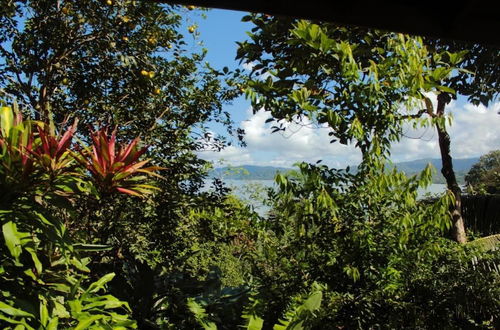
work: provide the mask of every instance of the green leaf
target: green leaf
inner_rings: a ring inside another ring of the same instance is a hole
[[[5,244],[9,250],[12,256],[17,262],[19,257],[22,252],[22,239],[30,236],[29,235],[17,231],[17,225],[11,221],[9,221],[2,226],[2,230],[5,241]]]
[[[39,312],[40,314],[40,322],[42,325],[42,326],[46,328],[48,324],[49,320],[49,313],[47,307],[47,302],[44,298],[40,296],[39,298],[40,302]]]
[[[64,305],[56,301],[53,301],[54,306],[53,311],[53,315],[61,318],[66,318],[70,317],[70,313],[67,310]]]
[[[321,291],[316,291],[311,294],[301,307],[305,310],[310,311],[308,312],[313,312],[319,309],[321,305],[323,295]]]
[[[72,259],[71,257],[70,263],[74,266],[79,270],[85,272],[90,272],[90,269],[79,259],[75,257],[73,257]]]
[[[441,91],[453,94],[455,94],[455,90],[446,86],[437,86],[437,89]]]
[[[42,273],[43,269],[42,264],[39,259],[36,253],[36,251],[31,248],[27,248],[26,250],[30,253],[31,256],[37,272],[37,275],[39,275]]]
[[[24,311],[11,306],[5,303],[0,301],[0,311],[11,316],[24,317],[29,317],[34,318],[34,315],[30,313]]]
[[[88,244],[78,243],[73,245],[74,249],[78,251],[90,251],[94,252],[101,251],[108,251],[112,249],[113,247],[109,245],[97,244]]]
[[[58,317],[55,317],[51,318],[47,326],[46,325],[46,330],[57,330],[58,328],[58,323],[59,319]]]
[[[1,130],[0,131],[4,137],[9,137],[10,135],[10,131],[13,126],[14,119],[14,115],[12,109],[9,107],[1,107],[0,110],[0,125]]]
[[[7,322],[11,324],[17,324],[17,326],[13,329],[23,329],[34,330],[34,328],[30,327],[26,322],[24,319],[18,320],[6,317],[0,314],[0,320],[6,321]]]
[[[125,302],[121,301],[115,297],[111,295],[105,295],[97,297],[89,299],[86,300],[90,303],[83,306],[82,310],[88,310],[92,309],[96,307],[103,307],[106,309],[112,309],[116,308],[125,307],[124,306],[128,308],[128,304]]]
[[[82,309],[82,305],[80,301],[76,300],[71,300],[73,301],[68,301],[68,304],[70,308],[71,312],[71,314],[76,314],[81,313]]]
[[[86,292],[95,293],[104,288],[105,284],[112,280],[115,276],[115,273],[110,273],[105,275],[95,282],[92,283],[86,291]]]
[[[103,318],[105,316],[103,315],[94,315],[86,317],[82,320],[80,320],[80,321],[76,327],[75,326],[74,330],[81,330],[88,329],[90,325],[94,323],[94,322]]]
[[[264,320],[261,318],[255,315],[250,315],[248,318],[248,323],[246,327],[247,330],[260,330],[263,328]]]

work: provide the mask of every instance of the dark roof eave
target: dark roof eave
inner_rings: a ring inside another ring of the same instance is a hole
[[[360,26],[438,38],[466,41],[472,43],[481,43],[495,45],[500,45],[500,11],[495,5],[474,1],[460,3],[450,6],[448,2],[430,1],[410,2],[391,2],[373,1],[369,3],[361,3],[353,1],[327,1],[313,0],[303,1],[277,0],[273,1],[267,0],[238,1],[232,0],[192,0],[188,1],[180,0],[152,0],[160,2],[252,12],[259,12],[273,15],[288,16],[333,22],[341,24]]]

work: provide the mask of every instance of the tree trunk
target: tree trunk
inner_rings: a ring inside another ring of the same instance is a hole
[[[447,188],[452,191],[455,198],[455,203],[449,207],[452,217],[452,237],[458,242],[462,244],[467,242],[467,237],[466,237],[464,221],[461,212],[461,190],[457,182],[453,167],[452,158],[450,152],[450,138],[443,121],[442,125],[438,123],[437,128],[442,164],[442,169],[441,171],[447,183]],[[438,101],[436,115],[437,118],[444,118],[445,106],[450,102],[451,98],[449,94],[445,93],[438,94]]]

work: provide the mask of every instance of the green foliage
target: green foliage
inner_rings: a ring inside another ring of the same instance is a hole
[[[495,328],[500,314],[499,295],[498,250],[488,249],[493,237],[458,246],[444,237],[450,226],[449,205],[455,201],[449,191],[430,203],[417,202],[417,190],[431,183],[431,168],[412,178],[385,166],[391,143],[400,139],[402,122],[410,117],[401,112],[402,105],[411,110],[425,102],[426,111],[434,111],[425,92],[454,93],[454,78],[465,81],[472,54],[440,44],[431,50],[429,40],[397,34],[255,14],[245,18],[257,24],[249,41],[241,43],[238,58],[254,64],[252,75],[241,82],[255,109],[265,107],[277,122],[275,131],[283,129],[282,120],[293,121],[308,117],[314,123],[330,127],[332,139],[358,145],[364,157],[356,173],[310,164],[298,164],[298,171],[276,176],[277,190],[269,192],[270,212],[265,218],[231,194],[219,179],[214,180],[213,189],[199,191],[209,167],[194,154],[203,147],[222,147],[226,140],[208,135],[206,124],[213,120],[233,127],[221,105],[240,93],[239,75],[203,64],[206,51],[193,48],[178,30],[182,22],[183,7],[125,0],[95,1],[7,1],[0,9],[0,98],[17,97],[22,109],[0,108],[0,217],[2,234],[0,241],[0,325],[6,328],[111,328],[233,329],[243,324],[249,329],[404,328]],[[444,128],[447,117],[416,120],[415,126],[431,124]],[[139,147],[138,133],[151,152],[147,160],[140,159],[147,149]],[[94,130],[97,121],[101,127],[120,127],[119,135],[106,129]],[[77,136],[83,149],[77,152],[71,140]],[[75,117],[91,128],[77,130]],[[23,121],[20,113],[28,114],[40,121]],[[491,91],[466,95],[492,97]],[[167,175],[149,177],[162,167]],[[187,30],[197,39],[195,22]],[[146,185],[146,174],[156,185]]]
[[[7,328],[15,327],[21,329],[71,327],[77,329],[100,328],[135,328],[136,324],[130,317],[131,310],[127,303],[119,300],[112,295],[99,293],[115,275],[111,273],[86,286],[90,278],[89,259],[81,256],[77,251],[97,247],[74,243],[61,219],[54,216],[54,211],[71,216],[73,210],[67,197],[80,193],[83,186],[79,184],[89,180],[82,169],[75,168],[71,153],[71,140],[76,130],[76,123],[63,135],[57,136],[44,125],[22,120],[19,112],[3,106],[1,115],[0,138],[4,152],[1,156],[0,169],[1,181],[9,194],[0,195],[0,218],[2,230],[0,281],[2,285],[0,323]]]
[[[500,76],[498,67],[498,59],[500,55],[500,49],[494,46],[482,44],[468,44],[460,41],[452,40],[442,40],[429,38],[425,40],[429,48],[438,52],[443,52],[449,62],[457,66],[458,70],[456,74],[443,81],[444,85],[456,90],[457,94],[463,95],[467,97],[468,101],[476,105],[482,104],[486,106],[492,101],[498,98],[500,90]]]
[[[284,121],[300,121],[304,118],[330,130],[331,142],[352,143],[361,150],[363,159],[356,174],[300,163],[298,175],[277,175],[278,192],[271,196],[272,206],[269,219],[266,223],[267,233],[256,243],[259,251],[255,264],[258,282],[268,304],[264,319],[273,322],[282,310],[284,299],[314,280],[326,285],[325,306],[318,318],[317,328],[388,328],[438,326],[443,328],[476,325],[493,326],[499,306],[495,297],[498,274],[492,270],[480,271],[469,266],[475,254],[454,246],[443,237],[451,226],[449,206],[454,204],[454,196],[450,191],[428,204],[417,202],[417,189],[431,183],[431,168],[412,178],[384,167],[392,143],[400,139],[403,121],[412,120],[415,127],[431,124],[443,133],[450,120],[444,114],[444,107],[435,110],[426,93],[435,92],[445,101],[457,90],[484,103],[495,96],[493,89],[486,91],[470,84],[471,72],[464,69],[478,63],[489,63],[484,57],[468,53],[464,47],[452,47],[443,41],[432,41],[400,34],[278,17],[254,13],[243,19],[255,23],[249,40],[239,44],[238,58],[253,65],[252,73],[245,77],[248,85],[245,91],[255,110],[263,108],[271,113],[276,123],[274,131],[285,130]],[[438,313],[428,312],[421,307],[423,301],[440,301]],[[477,277],[482,284],[475,286],[472,277]],[[475,303],[485,308],[473,308]],[[458,276],[443,275],[455,272]]]
[[[497,260],[498,255],[480,255],[455,245],[444,238],[451,224],[447,207],[454,197],[448,192],[428,205],[417,201],[417,190],[431,183],[431,172],[429,167],[417,177],[408,178],[394,170],[388,171],[381,166],[374,163],[368,172],[354,175],[322,166],[299,164],[300,172],[293,176],[277,176],[278,192],[273,197],[272,215],[267,223],[268,231],[256,244],[260,253],[256,257],[254,273],[259,274],[257,283],[267,307],[263,314],[265,322],[274,322],[282,311],[287,297],[301,290],[313,281],[318,281],[326,286],[322,308],[310,327],[319,329],[352,328],[364,328],[380,325],[394,328],[405,327],[427,328],[438,324],[442,327],[459,327],[472,324],[495,324],[491,317],[497,314],[500,307],[495,298],[499,277],[493,266],[474,268],[474,258]],[[440,312],[428,312],[425,301],[441,302],[434,307]],[[477,310],[476,305],[484,306]]]
[[[196,156],[196,151],[206,148],[221,148],[226,142],[223,138],[207,134],[207,122],[220,122],[233,132],[229,115],[222,110],[222,105],[241,93],[236,87],[227,85],[224,80],[233,74],[227,70],[216,70],[205,63],[206,50],[199,46],[198,33],[194,33],[195,23],[184,33],[180,27],[193,17],[184,19],[189,9],[175,5],[123,0],[102,1],[98,0],[56,2],[43,0],[2,2],[0,13],[0,99],[17,99],[23,112],[38,120],[47,121],[53,114],[53,125],[59,129],[74,118],[79,118],[81,124],[77,135],[84,149],[76,162],[70,157],[72,167],[80,168],[84,162],[88,172],[81,170],[78,177],[72,174],[70,182],[61,182],[61,188],[85,192],[81,193],[64,192],[70,197],[70,207],[67,199],[56,198],[66,207],[60,208],[51,203],[43,206],[67,225],[67,235],[93,246],[107,246],[104,251],[92,252],[92,279],[112,272],[117,274],[109,286],[114,295],[129,301],[140,326],[144,326],[154,311],[150,303],[166,293],[152,283],[164,275],[162,267],[173,273],[182,272],[184,259],[191,250],[190,242],[173,231],[182,224],[190,207],[212,207],[221,201],[221,189],[211,194],[198,192],[209,166]],[[208,242],[205,236],[201,252],[211,257],[206,260],[220,259],[224,269],[238,269],[242,263],[233,255],[229,244],[220,246]],[[151,151],[148,165],[138,158],[142,152],[135,139],[138,135]],[[145,176],[160,168],[167,168],[168,174],[161,178],[153,178],[154,186],[143,180]],[[120,127],[115,141],[114,134],[106,130],[93,132],[96,127]],[[242,282],[238,270],[227,276],[228,282]],[[201,269],[200,278],[210,270],[209,261],[192,269]],[[111,144],[129,146],[131,150],[115,150]],[[151,292],[142,278],[151,275]],[[144,196],[139,204],[129,194]],[[221,261],[226,257],[234,262],[234,267]],[[1,189],[0,194],[14,194],[13,190]],[[144,297],[146,291],[151,297]]]
[[[295,297],[283,317],[279,322],[272,327],[276,330],[299,330],[306,329],[305,325],[309,323],[310,319],[314,317],[314,313],[318,311],[321,305],[324,287],[314,282],[310,294],[304,299],[302,295]],[[248,330],[261,330],[264,325],[264,320],[257,315],[259,306],[264,303],[257,298],[250,298],[250,302],[245,309],[241,317],[245,320],[244,328]],[[225,328],[229,325],[223,323],[218,327],[217,323],[211,321],[206,309],[200,304],[192,299],[188,299],[188,305],[189,309],[200,326],[207,330]]]
[[[457,54],[454,62],[448,61],[448,53],[430,52],[421,38],[394,33],[367,30],[360,28],[344,27],[329,23],[319,25],[313,22],[288,18],[268,17],[259,13],[246,17],[256,25],[251,34],[251,40],[240,43],[237,57],[245,62],[255,64],[248,79],[246,94],[255,109],[263,108],[271,112],[277,123],[275,130],[284,129],[280,120],[292,121],[306,117],[315,123],[331,128],[330,136],[344,144],[355,143],[363,153],[370,150],[376,153],[384,152],[390,142],[398,140],[401,136],[401,123],[406,117],[402,115],[402,107],[412,111],[426,99],[425,93],[431,91],[453,93],[451,89],[442,85],[441,81],[455,72],[455,66],[462,58]]]
[[[465,177],[466,182],[475,192],[484,193],[496,194],[500,193],[500,150],[496,150],[488,153],[488,154],[481,156],[478,162],[474,164],[468,173]]]
[[[460,191],[454,172],[450,152],[450,139],[445,127],[451,124],[451,118],[444,113],[446,106],[458,90],[475,103],[487,104],[498,95],[498,80],[490,75],[496,71],[494,59],[487,59],[486,54],[497,54],[498,50],[487,47],[475,49],[470,53],[467,46],[415,37],[397,33],[340,26],[334,23],[321,23],[291,18],[274,17],[263,14],[251,14],[243,19],[252,22],[255,26],[250,34],[250,40],[240,43],[237,58],[253,67],[252,72],[244,78],[248,85],[246,96],[251,100],[254,111],[261,109],[271,112],[276,124],[274,131],[285,130],[285,122],[301,122],[304,118],[321,127],[328,127],[332,142],[351,143],[358,146],[367,165],[372,157],[389,156],[391,143],[398,141],[402,136],[402,124],[409,120],[415,128],[430,125],[437,129],[443,165],[442,172],[449,188],[458,200]],[[449,205],[454,209],[453,234],[455,240],[463,243],[467,240],[458,204]],[[429,96],[431,92],[437,94],[438,104],[434,107]],[[482,81],[482,88],[473,85],[473,81]],[[480,76],[478,80],[473,79],[476,72]]]
[[[189,310],[193,313],[196,319],[203,328],[203,329],[208,330],[216,330],[217,328],[216,324],[214,322],[207,320],[207,316],[208,316],[205,310],[202,306],[192,299],[188,299],[188,306]]]
[[[31,113],[34,119],[48,118],[50,112],[54,114],[55,126],[61,125],[68,118],[80,118],[81,132],[95,125],[111,127],[119,126],[122,139],[131,140],[140,135],[143,142],[154,147],[152,164],[170,169],[168,177],[157,184],[163,188],[158,201],[163,209],[175,209],[175,203],[184,203],[201,186],[207,163],[199,159],[194,152],[206,147],[221,148],[226,142],[221,137],[205,135],[207,122],[215,121],[227,126],[232,133],[230,116],[222,110],[222,105],[240,93],[235,86],[230,87],[223,80],[232,76],[230,71],[217,71],[205,63],[206,50],[198,46],[198,37],[190,34],[184,36],[181,27],[188,10],[180,6],[127,0],[113,0],[108,3],[99,0],[54,2],[50,0],[8,1],[0,15],[0,55],[4,60],[0,62],[0,97],[16,97],[24,111]],[[137,213],[137,218],[145,218]]]
[[[301,305],[298,301],[294,302],[288,309],[283,318],[273,328],[275,330],[298,330],[305,329],[304,325],[307,324],[307,321],[315,316],[314,312],[318,311],[321,305],[323,293],[321,292],[325,289],[316,283],[313,283],[313,287],[311,293]]]

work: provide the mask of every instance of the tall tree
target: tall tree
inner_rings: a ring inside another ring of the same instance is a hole
[[[492,99],[499,84],[491,84],[491,77],[486,64],[478,77],[490,87],[484,95],[478,92],[472,87],[470,70],[477,62],[476,58],[457,46],[449,47],[443,42],[434,42],[430,48],[425,39],[394,33],[368,30],[360,28],[348,28],[329,23],[320,24],[289,18],[279,18],[266,15],[251,15],[243,19],[254,22],[250,41],[240,43],[238,58],[253,65],[253,70],[249,77],[249,87],[246,92],[251,99],[255,109],[265,108],[278,120],[293,120],[305,116],[321,124],[327,124],[331,129],[330,134],[342,143],[355,142],[365,156],[371,148],[381,148],[382,153],[388,155],[390,144],[400,139],[402,123],[406,120],[416,120],[415,125],[433,123],[437,127],[443,159],[443,173],[447,179],[448,186],[455,196],[456,202],[452,207],[454,238],[461,243],[466,240],[463,222],[460,213],[460,189],[454,178],[450,153],[450,140],[445,128],[446,121],[445,108],[456,87],[478,102]],[[429,92],[438,93],[438,105],[435,111],[428,97]],[[486,52],[479,48],[480,61],[487,62]],[[422,119],[427,113],[431,119]],[[276,130],[284,128],[277,124]]]
[[[48,0],[15,1],[1,0],[0,18],[0,97],[14,96],[25,112],[30,112],[33,117],[41,119],[53,114],[57,123],[61,123],[68,117],[78,117],[83,129],[96,122],[112,126],[121,125],[124,136],[135,137],[139,131],[145,143],[154,144],[158,162],[171,169],[172,182],[181,182],[180,175],[196,176],[201,164],[192,153],[206,141],[205,126],[208,121],[215,120],[227,125],[231,123],[228,114],[222,111],[222,104],[233,98],[236,92],[225,85],[222,74],[204,63],[206,50],[198,46],[198,34],[194,26],[184,28],[182,15],[192,11],[184,7],[159,4],[148,1],[112,0],[107,1],[87,0],[83,1],[69,0],[52,1]],[[200,165],[182,166],[187,158]]]
[[[110,285],[114,294],[129,300],[137,318],[144,320],[141,310],[150,315],[154,314],[148,303],[154,301],[154,291],[146,291],[145,287],[154,290],[154,281],[144,281],[143,277],[156,275],[156,265],[172,268],[183,247],[174,246],[178,225],[182,220],[184,210],[194,204],[210,203],[212,199],[197,196],[208,167],[206,162],[196,156],[196,151],[209,145],[219,148],[225,144],[224,139],[207,135],[208,122],[216,121],[231,129],[229,116],[221,106],[241,92],[234,86],[229,88],[224,79],[232,74],[227,71],[217,71],[205,63],[206,50],[199,44],[199,36],[194,25],[186,26],[184,18],[195,12],[186,7],[155,3],[150,1],[110,0],[34,0],[22,1],[0,0],[0,102],[16,99],[24,113],[32,118],[44,120],[52,116],[56,126],[64,126],[68,119],[79,118],[78,138],[90,143],[92,125],[108,126],[110,135],[115,125],[120,127],[116,145],[140,136],[142,143],[149,145],[148,153],[154,165],[166,168],[156,184],[162,190],[138,204],[125,195],[109,194],[98,199],[86,194],[78,197],[74,211],[79,218],[67,218],[68,232],[81,241],[112,245],[112,249],[92,259],[97,273],[103,274],[115,271],[118,275]],[[103,136],[96,137],[102,149],[111,149],[115,142],[104,143]],[[106,179],[120,177],[107,172]],[[60,213],[58,217],[65,219],[66,214]]]
[[[476,105],[481,104],[487,106],[491,100],[495,99],[500,94],[500,49],[483,45],[469,45],[458,42],[428,39],[424,41],[432,54],[438,52],[445,52],[450,56],[457,53],[461,54],[462,60],[457,63],[458,71],[440,82],[451,90],[438,95],[436,112],[428,112],[433,118],[445,118],[446,106],[453,96],[460,95],[466,96],[468,101]],[[467,241],[464,221],[461,210],[461,190],[458,184],[453,167],[453,162],[451,154],[451,140],[446,128],[446,122],[441,121],[436,127],[442,163],[441,172],[446,180],[447,186],[453,193],[455,197],[455,202],[450,208],[454,225],[453,234],[457,241],[463,243]]]

